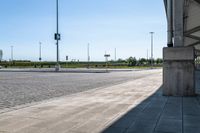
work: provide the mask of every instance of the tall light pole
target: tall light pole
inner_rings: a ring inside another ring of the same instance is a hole
[[[41,47],[42,43],[40,41],[39,43],[39,60],[41,63],[42,57],[41,58],[42,55],[42,48]]]
[[[57,49],[57,57],[55,70],[58,71],[59,71],[60,66],[59,61],[59,42],[61,39],[61,35],[59,33],[59,5],[58,0],[56,0],[56,21],[57,25],[56,23],[57,33],[55,33],[55,37]]]
[[[0,63],[2,60],[3,56],[3,52],[0,48]]]
[[[11,61],[13,61],[13,46],[11,46]]]
[[[87,51],[88,63],[88,68],[89,70],[90,62],[90,44],[88,43],[87,47]]]
[[[115,47],[115,61],[117,61],[117,56],[116,58],[117,54],[116,56],[117,52],[116,54],[117,51]]]
[[[153,67],[153,46],[154,36],[154,32],[150,32],[151,38],[151,64]]]
[[[106,53],[108,52],[105,51],[105,55],[104,55],[106,63],[106,72],[108,68],[108,59],[110,56],[111,55]]]

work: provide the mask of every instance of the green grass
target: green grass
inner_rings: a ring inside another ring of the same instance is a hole
[[[56,62],[39,62],[21,61],[15,61],[13,62],[0,62],[0,66],[3,66],[5,68],[42,68],[54,68],[56,64]],[[144,69],[151,68],[151,66],[144,65],[136,66],[128,66],[128,64],[124,62],[120,63],[121,62],[109,62],[108,64],[108,68],[115,69]],[[86,68],[88,67],[88,63],[86,62],[60,62],[61,67],[64,68]],[[107,68],[107,66],[105,62],[90,62],[89,68]],[[160,68],[163,66],[161,65],[155,65],[154,68],[156,67]]]

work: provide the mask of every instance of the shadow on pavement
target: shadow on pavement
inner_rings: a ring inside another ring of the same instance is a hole
[[[200,133],[200,104],[199,97],[170,97],[162,96],[162,86],[158,89],[159,90],[135,107],[130,110],[120,118],[106,128],[102,133]]]

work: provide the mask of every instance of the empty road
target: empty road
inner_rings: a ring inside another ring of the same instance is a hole
[[[85,91],[92,89],[101,88],[118,84],[132,80],[138,79],[147,76],[162,72],[160,68],[155,70],[130,71],[119,72],[101,73],[69,73],[35,72],[0,72],[0,110],[3,109],[17,106],[22,105],[29,103],[37,102],[50,99],[52,98],[64,96]]]

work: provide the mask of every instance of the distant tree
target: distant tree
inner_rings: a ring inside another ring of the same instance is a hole
[[[154,65],[155,63],[155,59],[148,59],[148,61],[147,61],[150,66],[152,62]]]
[[[157,63],[155,64],[162,64],[163,63],[163,59],[159,58],[157,58],[155,62]]]
[[[116,61],[119,63],[122,63],[126,61],[120,58]]]
[[[140,64],[138,65],[143,65],[147,64],[147,60],[145,58],[141,58],[142,59],[139,59],[138,63]]]
[[[134,57],[129,57],[127,60],[128,66],[136,66],[137,62],[137,59]]]

